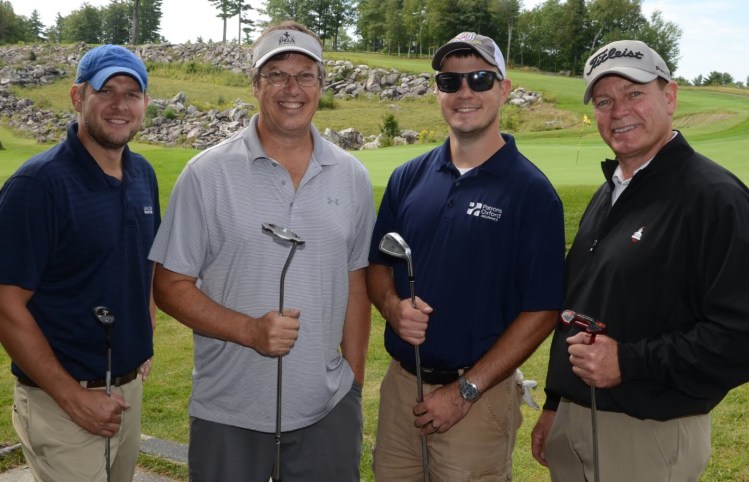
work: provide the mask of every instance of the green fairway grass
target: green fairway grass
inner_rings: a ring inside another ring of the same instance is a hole
[[[591,107],[582,105],[583,80],[526,71],[510,71],[513,83],[540,92],[556,102],[555,108],[580,121],[564,129],[514,132],[520,150],[547,175],[557,190],[564,204],[567,244],[573,239],[582,212],[595,189],[603,182],[599,162],[612,155],[597,133]],[[749,182],[749,96],[729,90],[682,89],[679,94],[679,108],[675,123],[695,149],[729,169],[745,182]],[[144,385],[143,433],[183,443],[188,441],[188,403],[192,365],[192,336],[190,330],[164,314],[159,312],[152,377]],[[703,481],[749,482],[749,429],[746,412],[749,401],[749,387],[743,386],[732,391],[713,412],[713,455]],[[436,102],[425,100],[400,103],[358,100],[338,103],[337,108],[319,112],[314,119],[318,129],[369,126],[361,130],[376,129],[383,112],[396,111],[401,128],[438,130],[443,138],[446,132]],[[371,481],[371,450],[375,435],[379,383],[390,361],[382,342],[385,323],[374,309],[363,400],[365,421],[365,444],[362,462],[363,481]],[[252,102],[246,87],[211,87],[211,81],[199,83],[157,76],[153,79],[152,93],[167,99],[182,90],[197,103],[215,104],[234,101],[238,96]],[[432,143],[353,152],[369,170],[378,204],[390,174],[395,167],[439,144]],[[132,143],[130,149],[146,156],[154,166],[159,180],[162,211],[166,209],[170,192],[180,172],[197,150]],[[514,455],[515,481],[544,482],[550,480],[547,471],[530,457],[530,432],[539,413],[523,407],[524,420]],[[50,147],[19,137],[0,124],[0,141],[6,149],[0,152],[0,184],[27,158]],[[10,421],[13,385],[8,356],[0,348],[0,444],[14,444],[18,441]],[[397,58],[369,54],[347,55],[356,64],[362,63],[374,66],[395,66],[402,71],[431,72],[428,59]],[[522,367],[526,378],[539,381],[536,399],[542,404],[548,352],[548,339]],[[50,105],[67,106],[68,81],[32,91],[37,99],[46,99]],[[593,126],[582,126],[582,115],[590,116]],[[187,481],[184,471],[172,472],[173,476]],[[141,463],[150,467],[159,463],[143,459]]]

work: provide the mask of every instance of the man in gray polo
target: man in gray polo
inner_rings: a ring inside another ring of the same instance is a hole
[[[322,47],[316,35],[298,23],[286,22],[265,31],[257,40],[253,51],[253,91],[261,106],[246,130],[191,159],[178,179],[150,256],[157,263],[154,286],[158,306],[194,331],[195,365],[189,411],[191,418],[189,473],[192,481],[267,481],[274,470],[277,356],[283,356],[282,430],[280,476],[285,481],[358,481],[362,438],[361,392],[370,324],[370,307],[364,277],[374,215],[373,191],[366,169],[354,157],[323,139],[311,122],[322,92]],[[264,222],[286,227],[306,241],[297,249],[285,278],[285,306],[291,307],[278,314],[279,278],[290,248],[262,231]]]

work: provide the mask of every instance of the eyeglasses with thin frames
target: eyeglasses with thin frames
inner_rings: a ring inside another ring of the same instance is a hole
[[[439,73],[435,76],[437,88],[444,93],[455,93],[461,88],[462,78],[466,78],[469,87],[476,92],[483,92],[492,89],[495,79],[503,80],[503,77],[497,72],[485,70],[464,73],[444,72]]]
[[[302,72],[295,75],[292,75],[286,72],[278,71],[272,71],[267,74],[260,73],[260,76],[264,78],[272,85],[277,87],[286,86],[291,78],[294,77],[297,83],[300,87],[310,87],[319,85],[320,77],[312,72]]]

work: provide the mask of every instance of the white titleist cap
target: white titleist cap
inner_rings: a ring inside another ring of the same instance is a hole
[[[659,54],[643,42],[632,40],[623,40],[611,43],[601,48],[586,61],[583,74],[586,85],[584,96],[584,103],[587,104],[591,100],[593,87],[598,79],[606,75],[615,74],[625,77],[636,83],[648,83],[659,77],[671,81],[670,72],[665,62]]]

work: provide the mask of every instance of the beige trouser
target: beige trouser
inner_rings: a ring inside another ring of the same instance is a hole
[[[106,438],[92,434],[74,423],[49,395],[41,389],[29,387],[16,382],[14,396],[13,424],[20,439],[27,462],[36,481],[45,482],[106,482],[105,457]],[[111,392],[120,394],[131,407],[122,413],[122,423],[120,429],[110,442],[111,482],[132,482],[139,452],[141,431],[142,380],[139,374],[135,380],[119,387],[113,387]]]
[[[710,457],[711,419],[709,414],[679,418],[663,422],[651,420],[642,420],[620,413],[597,410],[600,480],[606,482],[652,481],[657,482],[697,482],[706,467]],[[558,409],[544,451],[554,482],[581,482],[594,480],[591,421],[591,409],[562,399]]]
[[[427,436],[431,482],[484,482],[507,481],[512,479],[512,454],[518,429],[522,421],[520,406],[522,393],[514,375],[484,393],[462,420],[445,433]],[[420,436],[414,425],[413,409],[417,395],[415,377],[406,371],[396,361],[392,361],[380,387],[380,401],[376,442],[373,452],[375,477],[378,482],[422,482],[423,478]],[[442,385],[428,385],[424,384],[424,395],[438,389]]]

